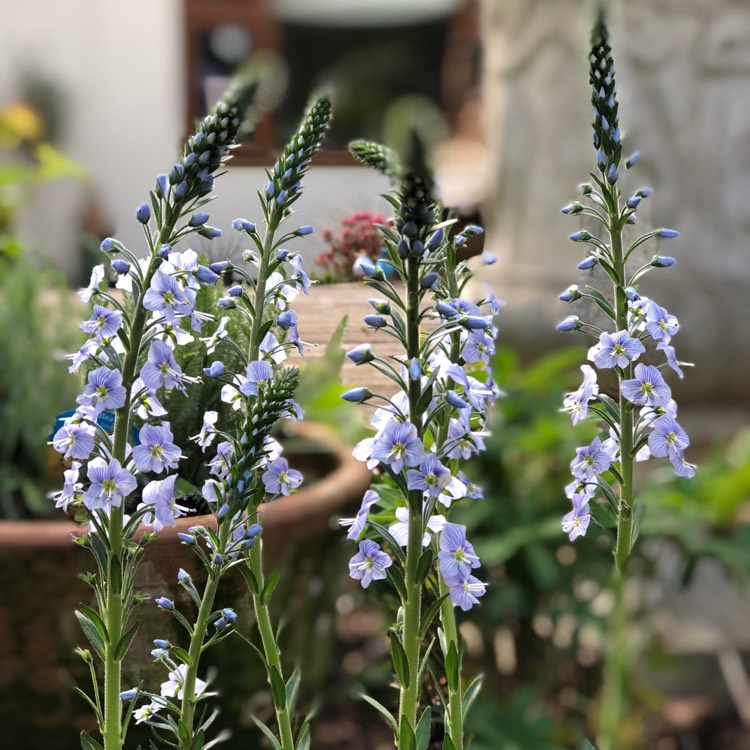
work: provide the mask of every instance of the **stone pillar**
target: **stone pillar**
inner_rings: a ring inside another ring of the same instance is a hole
[[[632,0],[612,3],[609,23],[618,84],[624,156],[637,149],[643,154],[636,167],[621,177],[626,192],[648,184],[656,189],[638,212],[639,229],[662,225],[682,232],[677,240],[662,240],[658,252],[678,258],[674,269],[653,271],[642,281],[641,290],[677,315],[683,329],[673,341],[679,358],[697,364],[673,390],[681,402],[726,407],[728,412],[750,407],[750,328],[746,322],[750,314],[750,5],[742,0]],[[498,253],[499,262],[489,270],[498,296],[507,301],[502,328],[503,340],[530,358],[571,343],[585,343],[582,336],[557,334],[554,324],[575,310],[556,299],[569,284],[582,282],[576,267],[582,251],[566,238],[582,226],[578,219],[559,214],[594,167],[587,55],[595,4],[580,0],[487,0],[484,6],[485,88],[489,140],[495,159],[493,192],[484,209],[488,232],[488,248]]]

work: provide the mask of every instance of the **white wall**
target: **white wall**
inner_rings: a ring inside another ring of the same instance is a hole
[[[21,230],[28,246],[74,276],[78,267],[77,236],[85,190],[91,190],[116,236],[135,251],[142,241],[141,229],[133,217],[136,207],[147,198],[157,173],[168,171],[180,154],[184,131],[184,82],[182,12],[180,0],[26,0],[22,3],[0,0],[0,106],[15,100],[19,71],[28,65],[59,83],[67,98],[65,138],[61,145],[67,155],[89,170],[90,180],[86,186],[67,180],[44,186],[22,217]],[[387,189],[387,181],[369,170],[356,167],[314,167],[305,180],[306,193],[297,205],[299,224],[309,223],[322,231],[353,211],[384,211],[386,205],[378,195]],[[212,224],[224,230],[229,249],[238,243],[230,227],[233,217],[258,218],[256,190],[266,182],[261,168],[232,168],[217,184],[218,199],[211,205]],[[298,243],[308,261],[324,248],[319,237]]]

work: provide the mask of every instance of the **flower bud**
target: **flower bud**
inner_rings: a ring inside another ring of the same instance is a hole
[[[283,262],[286,261],[290,254],[288,250],[286,249],[280,249],[277,254],[276,258],[279,262]]]
[[[236,302],[233,298],[227,297],[223,297],[217,301],[217,306],[226,309],[235,309],[237,305],[236,306]]]
[[[583,206],[580,202],[574,201],[561,209],[561,213],[568,215],[574,215],[579,213],[583,210]]]
[[[381,315],[368,315],[363,318],[366,325],[376,329],[381,328],[387,326],[387,322],[385,318]]]
[[[631,286],[627,286],[624,290],[627,297],[629,301],[634,302],[640,299],[640,296],[635,288]]]
[[[618,175],[616,166],[614,163],[609,166],[607,173],[607,177],[610,183],[614,184],[618,180]]]
[[[164,260],[168,258],[168,256],[171,251],[171,245],[164,243],[166,244],[161,245],[157,252],[158,257]]]
[[[381,300],[373,298],[370,298],[368,301],[370,305],[374,308],[377,313],[384,315],[391,315],[391,307],[389,302],[385,300]]]
[[[569,236],[569,239],[574,242],[580,242],[587,241],[591,239],[591,235],[588,231],[584,229],[574,233]]]
[[[141,203],[136,212],[136,217],[139,222],[145,225],[149,223],[151,216],[151,211],[150,207],[148,203],[144,202],[145,203]]]
[[[191,545],[196,543],[195,538],[190,534],[179,532],[178,536],[183,543]]]
[[[585,260],[578,264],[577,268],[582,271],[589,270],[593,268],[597,263],[597,259],[593,256],[588,256]]]
[[[120,698],[124,701],[128,701],[133,700],[138,693],[138,688],[133,688],[120,693]]]
[[[409,375],[410,380],[415,381],[419,381],[422,375],[422,368],[418,358],[414,356],[410,361],[408,369]]]
[[[198,230],[198,234],[203,237],[210,240],[216,239],[222,235],[221,230],[217,228],[208,226],[203,226]]]
[[[231,297],[238,297],[242,295],[243,289],[242,285],[237,284],[231,287],[228,291],[228,295]]]
[[[254,537],[262,532],[262,526],[256,523],[254,523],[247,528],[246,535],[247,538]]]
[[[628,198],[626,202],[626,206],[631,209],[636,209],[642,199],[642,197],[636,194]]]
[[[577,285],[572,285],[563,293],[559,297],[560,300],[566,302],[572,302],[580,299],[582,295],[579,290]]]
[[[452,318],[459,314],[456,308],[450,304],[444,301],[440,300],[436,305],[436,309],[440,316],[444,318]]]
[[[212,559],[212,562],[216,565],[221,565],[223,562],[223,557],[219,553],[215,553]]]
[[[312,226],[308,225],[304,225],[299,227],[295,230],[294,234],[298,236],[304,236],[312,234],[314,230]]]
[[[111,264],[112,268],[120,275],[127,275],[129,272],[131,267],[129,263],[122,259],[114,259]]]
[[[402,232],[406,237],[411,238],[415,237],[418,232],[418,227],[414,221],[407,221],[404,225]]]
[[[220,261],[211,263],[209,267],[214,273],[219,274],[226,270],[227,268],[231,268],[232,265],[230,261]]]
[[[159,197],[165,197],[168,192],[169,186],[168,179],[166,174],[159,174],[156,179],[155,191]]]
[[[342,399],[353,403],[363,403],[372,397],[372,392],[368,389],[364,387],[358,387],[345,392],[341,397]]]
[[[580,325],[580,320],[578,316],[572,315],[567,317],[556,326],[557,330],[561,332],[569,332],[577,329]]]
[[[210,217],[208,214],[202,213],[197,213],[192,215],[189,221],[189,227],[200,227],[207,223]]]
[[[406,259],[410,252],[410,242],[408,238],[404,236],[402,236],[398,244],[397,249],[398,256],[402,259]]]
[[[491,323],[483,317],[470,315],[461,318],[458,323],[469,330],[484,330],[490,327]]]
[[[367,363],[374,359],[370,344],[361,344],[345,354],[347,358],[356,365]]]
[[[636,151],[629,156],[625,163],[627,169],[629,169],[637,162],[640,157],[640,152]]]
[[[203,368],[203,372],[207,377],[216,378],[223,376],[225,373],[225,366],[222,362],[218,361],[214,361],[208,368]]]
[[[430,236],[427,241],[426,246],[429,251],[432,251],[438,248],[443,240],[444,235],[444,231],[441,227],[434,232]]]
[[[233,228],[239,231],[244,231],[249,234],[256,233],[256,225],[252,222],[248,221],[244,219],[238,218],[233,221],[232,224]]]
[[[171,647],[171,643],[167,640],[161,639],[154,639],[154,644],[158,647],[163,649],[167,649]]]
[[[470,409],[470,404],[459,396],[454,390],[449,390],[446,395],[446,401],[452,406],[459,409]]]
[[[657,236],[667,238],[674,238],[679,236],[679,232],[675,230],[663,228],[658,230]]]
[[[297,324],[296,313],[292,310],[288,310],[283,312],[278,316],[277,321],[277,325],[283,329],[286,329]]]
[[[421,240],[417,239],[411,243],[411,252],[413,256],[418,258],[425,254],[425,245]]]
[[[208,267],[203,265],[199,265],[195,275],[198,281],[205,285],[214,285],[219,278],[219,275],[213,271]]]
[[[160,597],[155,600],[156,605],[161,608],[165,610],[170,610],[174,609],[174,605],[172,601],[165,597]]]
[[[665,268],[673,266],[676,262],[675,258],[668,256],[655,256],[651,262],[651,266],[658,268]]]

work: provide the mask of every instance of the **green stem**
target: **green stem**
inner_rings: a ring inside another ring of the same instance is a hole
[[[121,663],[115,656],[115,649],[123,632],[126,608],[123,599],[122,585],[124,561],[123,532],[124,505],[112,508],[108,526],[110,555],[106,583],[105,618],[110,639],[106,651],[104,663],[104,725],[103,730],[104,750],[121,750],[123,739],[121,732],[122,702],[120,698],[121,686]],[[126,392],[124,406],[116,410],[112,456],[123,464],[126,457],[132,387],[146,321],[146,311],[140,299],[132,320],[128,349],[123,366],[122,384]],[[144,280],[144,294],[158,266],[158,256],[153,255]],[[174,228],[174,222],[160,231],[157,247],[166,242]],[[113,577],[112,570],[116,568],[119,574]]]
[[[406,554],[405,578],[407,598],[404,604],[404,622],[402,640],[409,670],[409,683],[400,685],[399,716],[399,728],[405,719],[413,730],[416,726],[420,692],[417,677],[419,670],[421,611],[422,585],[418,585],[418,565],[422,553],[423,525],[423,492],[409,491],[409,527]],[[411,257],[407,261],[407,318],[406,325],[408,362],[420,355],[419,298],[419,266],[417,260]],[[423,440],[423,422],[418,406],[421,394],[421,382],[410,378],[408,392],[410,411],[410,422],[416,427],[419,438]]]
[[[606,644],[600,714],[598,744],[600,750],[617,750],[619,730],[622,722],[623,708],[623,699],[627,661],[626,645],[627,613],[624,602],[624,573],[616,569],[612,586],[614,599],[608,627],[608,643]]]
[[[183,695],[180,713],[180,717],[187,730],[184,740],[180,740],[179,748],[190,748],[194,738],[193,726],[196,703],[195,688],[199,664],[208,625],[221,576],[221,571],[213,567],[208,569],[208,579],[204,589],[198,614],[191,637],[189,649],[190,662],[187,667],[182,688]],[[222,541],[222,548],[226,540]],[[225,528],[230,525],[225,523]]]
[[[448,732],[455,750],[463,750],[463,739],[464,735],[463,726],[464,721],[461,679],[461,667],[459,663],[459,681],[458,690],[453,690],[448,684],[449,696],[447,722]],[[456,654],[461,654],[455,615],[455,608],[449,596],[442,602],[440,616],[446,643],[446,654],[450,650],[451,644],[455,644]],[[448,590],[441,575],[439,575],[439,592],[440,596],[447,594]]]
[[[620,415],[620,457],[622,482],[620,488],[620,497],[616,545],[614,554],[618,570],[622,571],[629,556],[631,548],[633,502],[634,491],[633,484],[633,419],[631,405],[623,395],[620,387],[619,403]],[[615,288],[616,313],[618,330],[627,330],[627,300],[623,288],[625,281],[625,266],[624,262],[621,230],[616,223],[611,233],[611,242],[615,269],[619,283]],[[619,212],[619,199],[615,193],[613,221]],[[628,370],[628,377],[632,377],[632,365]]]
[[[614,555],[616,564],[612,584],[614,598],[613,609],[608,629],[609,642],[605,652],[599,743],[600,750],[616,750],[618,733],[623,711],[623,691],[627,657],[625,653],[625,634],[627,626],[627,613],[622,599],[625,580],[625,566],[631,551],[634,496],[633,471],[633,415],[631,405],[623,395],[621,385],[623,377],[618,375],[620,423],[620,470],[621,478],[616,541]],[[617,280],[614,290],[617,330],[627,330],[627,298],[624,291],[626,281],[625,260],[622,241],[622,231],[619,221],[619,190],[613,188],[610,212],[610,234],[614,268]],[[627,368],[626,377],[632,377],[632,365]]]
[[[253,605],[268,670],[268,683],[272,685],[271,673],[274,668],[286,685],[280,657],[280,653],[273,630],[267,603],[261,602],[261,594],[265,584],[262,561],[262,544],[259,538],[252,547],[250,553],[250,566],[258,583],[258,594],[253,593]],[[292,719],[292,713],[287,705],[280,706],[274,701],[276,715],[282,750],[294,750],[294,742],[291,723]]]
[[[279,223],[278,219],[271,217],[264,236],[255,290],[254,307],[254,313],[249,342],[248,357],[249,361],[254,361],[258,358],[260,343],[258,339],[263,320],[263,312],[265,308],[265,285],[275,233]]]

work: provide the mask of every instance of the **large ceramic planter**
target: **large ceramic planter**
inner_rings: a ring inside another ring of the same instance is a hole
[[[73,613],[79,602],[91,602],[92,591],[78,576],[92,566],[89,553],[71,542],[71,535],[81,533],[81,526],[71,522],[0,522],[0,748],[44,748],[48,750],[67,750],[78,746],[77,734],[83,729],[92,730],[92,715],[70,686],[72,679],[88,690],[88,672],[73,650],[86,644]],[[287,451],[291,464],[303,470],[316,466],[321,479],[303,487],[297,494],[262,507],[264,558],[267,567],[274,566],[302,545],[321,543],[336,517],[358,502],[370,482],[370,474],[351,455],[350,447],[340,445],[330,431],[320,426],[302,422],[295,427],[294,438],[304,439],[315,451],[296,454],[293,446]],[[178,568],[195,569],[193,553],[178,541],[177,533],[197,523],[209,524],[212,516],[179,519],[176,529],[167,529],[148,548],[140,569],[136,589],[153,597],[165,595],[180,598],[175,586]],[[156,629],[171,627],[172,619],[146,603],[135,612],[142,621],[140,641],[133,644],[131,680],[152,670],[147,650],[150,637],[160,637]],[[236,603],[239,609],[250,612],[248,599]]]

